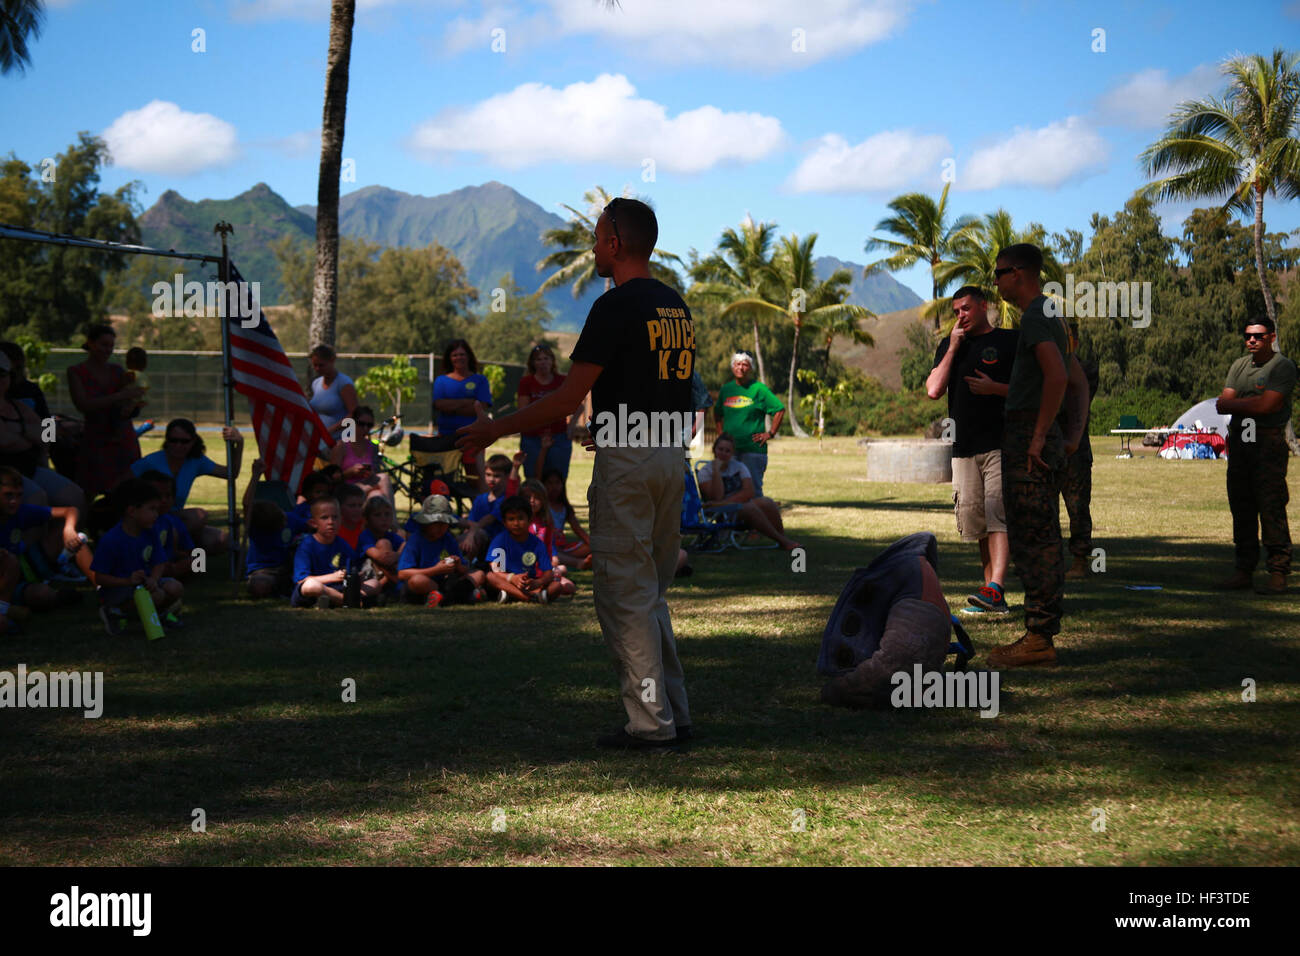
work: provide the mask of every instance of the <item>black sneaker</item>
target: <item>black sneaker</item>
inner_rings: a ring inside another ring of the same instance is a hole
[[[169,629],[178,630],[184,628],[185,624],[177,612],[170,612],[161,618],[161,622],[165,628]]]
[[[99,615],[108,635],[114,637],[122,635],[125,631],[127,626],[125,615],[119,609],[101,606],[99,610]]]
[[[679,742],[677,738],[658,740],[636,737],[628,734],[623,728],[615,733],[598,737],[596,743],[597,748],[646,751],[660,751],[677,746]]]

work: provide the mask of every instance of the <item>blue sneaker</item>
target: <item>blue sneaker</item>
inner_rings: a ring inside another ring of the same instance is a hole
[[[995,584],[981,586],[976,592],[968,596],[968,603],[989,612],[998,613],[1009,613],[1009,608],[1006,602],[1002,588]]]

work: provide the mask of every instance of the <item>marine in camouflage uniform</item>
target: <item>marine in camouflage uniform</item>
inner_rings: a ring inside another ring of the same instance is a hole
[[[995,275],[1001,298],[1022,307],[1020,334],[1005,405],[1006,417],[1002,443],[1003,492],[1012,562],[1025,590],[1025,634],[1015,642],[995,648],[986,656],[990,668],[1056,664],[1057,657],[1053,639],[1060,631],[1064,585],[1064,563],[1059,516],[1059,500],[1066,473],[1065,435],[1056,419],[1068,394],[1072,413],[1082,419],[1081,394],[1087,387],[1082,370],[1072,354],[1067,328],[1058,311],[1041,290],[1042,251],[1030,244],[1015,244],[998,252]]]
[[[1228,443],[1227,493],[1232,514],[1236,572],[1223,586],[1228,589],[1249,589],[1259,557],[1261,540],[1266,553],[1265,564],[1270,579],[1257,593],[1276,594],[1285,593],[1285,580],[1290,571],[1292,548],[1286,512],[1289,496],[1286,478],[1290,454],[1284,431],[1292,412],[1292,396],[1297,378],[1296,363],[1274,351],[1273,323],[1262,317],[1246,326],[1248,355],[1233,362],[1217,406],[1221,412],[1231,414]]]
[[[1090,511],[1093,456],[1088,433],[1090,422],[1090,406],[1099,384],[1098,364],[1090,358],[1086,360],[1078,356],[1078,323],[1070,323],[1070,344],[1084,372],[1089,387],[1089,413],[1078,448],[1068,458],[1062,488],[1062,496],[1069,516],[1070,530],[1068,549],[1073,559],[1072,565],[1065,573],[1066,579],[1081,579],[1087,576],[1092,546],[1092,520]],[[1063,433],[1066,427],[1064,408],[1057,422]]]

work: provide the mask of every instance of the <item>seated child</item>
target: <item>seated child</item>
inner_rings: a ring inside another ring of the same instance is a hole
[[[355,554],[345,541],[338,536],[340,517],[339,505],[333,498],[323,497],[312,501],[311,517],[316,529],[312,534],[301,539],[295,552],[293,569],[294,587],[289,601],[296,607],[316,606],[320,608],[342,606],[344,602],[344,585],[349,571],[354,564]]]
[[[80,597],[72,588],[55,588],[53,584],[68,582],[69,577],[57,570],[68,561],[60,559],[59,552],[64,547],[73,554],[78,565],[89,571],[91,552],[75,528],[79,513],[75,507],[45,507],[23,503],[22,475],[12,467],[0,465],[0,548],[14,557],[17,574],[11,594],[1,600],[39,612],[76,603]],[[8,607],[0,614],[8,614]]]
[[[520,496],[515,496],[502,501],[500,509],[505,529],[492,540],[488,554],[492,569],[487,574],[487,582],[499,590],[499,603],[505,603],[511,599],[528,602],[547,603],[561,593],[562,587],[554,578],[548,549],[537,537],[528,531],[531,515],[531,509],[526,499]]]
[[[552,569],[555,581],[561,585],[560,595],[571,596],[576,592],[576,585],[566,576],[567,566],[556,562],[555,531],[550,514],[546,489],[542,483],[534,478],[524,482],[522,494],[528,501],[532,510],[531,520],[528,529],[529,533],[535,535],[546,547],[552,562]]]
[[[162,558],[165,565],[163,575],[185,581],[192,573],[195,546],[182,518],[173,512],[175,481],[172,476],[155,470],[148,470],[140,477],[154,486],[162,499],[162,510],[154,527],[159,540]]]
[[[257,599],[275,596],[286,596],[291,592],[292,574],[291,563],[293,532],[288,525],[285,514],[271,501],[255,501],[246,509],[247,527],[246,582],[250,596]]]
[[[489,541],[501,531],[500,505],[504,498],[512,462],[504,455],[497,454],[488,459],[485,470],[485,479],[488,490],[475,498],[466,521],[468,529],[459,540],[461,551],[470,559],[484,556]]]
[[[549,508],[555,530],[554,553],[557,558],[582,570],[590,570],[592,561],[589,538],[579,521],[575,510],[567,498],[564,475],[556,469],[548,469],[542,479],[547,492]],[[564,533],[566,524],[572,527],[577,540],[569,540]]]
[[[399,558],[405,543],[400,533],[394,530],[394,509],[386,498],[376,495],[366,500],[363,512],[364,527],[359,536],[357,551],[360,558],[369,563],[372,573],[365,573],[365,577],[378,577],[382,579],[384,590],[394,589],[398,582],[397,570]]]
[[[333,497],[330,477],[323,471],[313,471],[304,478],[301,485],[301,493],[303,500],[287,513],[286,518],[289,526],[295,535],[315,530],[311,520],[311,509],[313,502],[319,499]],[[260,473],[261,463],[259,459],[253,463],[254,481]]]
[[[179,612],[184,588],[179,580],[164,576],[165,565],[154,528],[162,507],[162,499],[155,487],[144,479],[132,478],[123,483],[115,495],[123,509],[122,520],[99,539],[91,565],[100,603],[99,615],[109,636],[119,636],[127,627],[127,618],[121,607],[133,600],[133,591],[138,586],[146,587],[153,599],[160,621],[167,627],[181,627]]]
[[[398,564],[398,575],[402,583],[404,599],[413,603],[424,601],[428,607],[436,607],[445,601],[475,603],[483,599],[484,572],[473,569],[464,562],[455,537],[449,533],[450,526],[456,521],[447,498],[438,494],[426,498],[413,518],[420,530],[407,540]]]
[[[354,552],[358,552],[359,537],[365,526],[364,517],[365,492],[358,485],[344,484],[338,491],[337,498],[341,517],[338,534]]]

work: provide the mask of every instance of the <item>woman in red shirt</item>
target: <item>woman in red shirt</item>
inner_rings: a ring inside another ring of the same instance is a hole
[[[521,433],[520,447],[525,456],[524,478],[540,479],[541,475],[551,469],[557,470],[567,479],[572,449],[572,429],[575,423],[562,417],[534,431]],[[567,377],[556,372],[556,361],[553,351],[545,345],[537,345],[531,351],[527,361],[527,373],[520,381],[517,391],[517,405],[520,409],[560,388]]]

